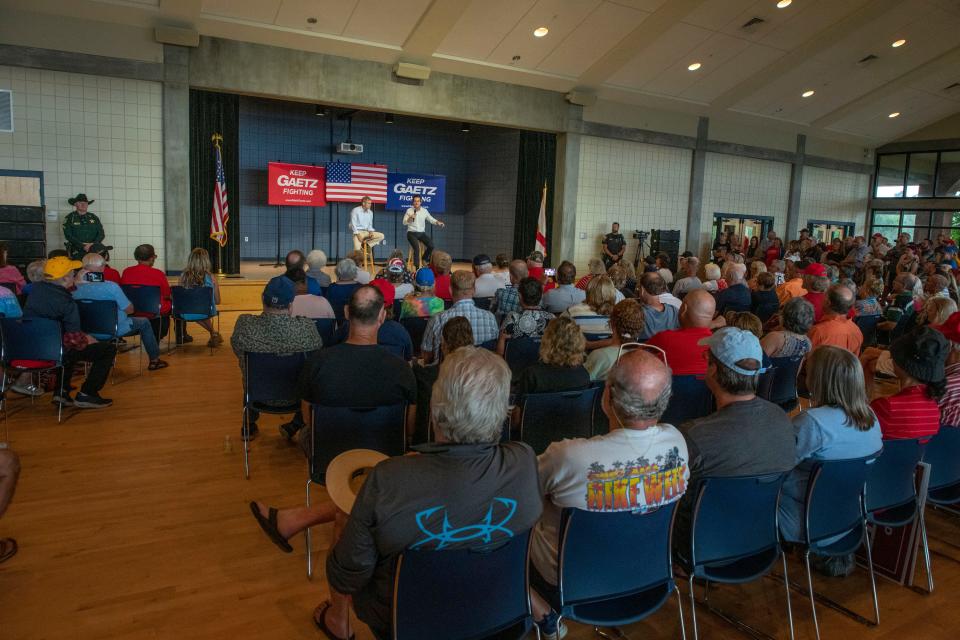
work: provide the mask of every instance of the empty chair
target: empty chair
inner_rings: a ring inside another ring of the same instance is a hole
[[[917,439],[887,440],[879,457],[873,464],[869,465],[866,486],[866,511],[868,521],[880,527],[903,527],[917,520],[918,524],[927,575],[927,590],[932,593],[933,585],[930,557],[924,515],[919,506],[919,497],[917,492],[916,475],[917,467],[923,455],[923,446]]]
[[[580,390],[560,392],[527,394],[518,401],[521,408],[520,427],[520,439],[530,445],[538,455],[542,453],[550,443],[565,438],[591,438],[593,427],[593,416],[597,396],[602,393],[602,387],[595,386]]]
[[[57,393],[63,397],[64,374],[63,376],[64,358],[61,324],[51,319],[33,317],[0,319],[0,327],[2,334],[0,341],[0,359],[8,376],[0,376],[0,400],[3,404],[4,412],[4,421],[6,425],[6,379],[26,372],[33,373],[60,369],[60,388]],[[63,405],[58,403],[58,423],[61,419]]]
[[[923,461],[931,465],[931,473],[929,482],[927,500],[929,504],[942,507],[960,504],[960,427],[954,426],[942,426],[938,433],[930,439],[925,448]]]
[[[526,336],[520,336],[507,339],[505,346],[505,352],[504,356],[510,368],[514,378],[516,380],[520,373],[527,367],[538,362],[541,342],[540,338],[533,338]]]
[[[493,637],[519,639],[531,632],[533,624],[528,591],[527,567],[530,532],[526,531],[500,543],[471,549],[431,550],[407,550],[398,558],[394,584],[393,621],[393,639],[400,640],[430,638],[443,638],[447,640],[463,640]]]
[[[786,558],[781,547],[778,526],[778,505],[785,474],[769,474],[756,476],[702,478],[694,487],[689,539],[677,546],[677,559],[688,575],[694,638],[698,638],[694,579],[706,580],[705,601],[709,610],[734,625],[747,630],[756,637],[756,632],[744,623],[723,612],[710,607],[707,597],[710,582],[741,584],[759,579],[768,573],[780,559],[783,567],[790,637],[794,636]]]
[[[807,576],[808,588],[816,634],[819,640],[820,634],[816,610],[816,599],[864,624],[873,625],[879,624],[879,611],[870,540],[867,534],[864,493],[869,463],[876,459],[876,455],[861,458],[815,462],[811,470],[804,508],[806,528],[802,545]],[[832,601],[814,591],[810,561],[810,554],[831,557],[847,556],[856,552],[862,543],[865,547],[874,605],[875,620],[871,621]]]
[[[707,386],[703,376],[691,375],[674,375],[672,379],[672,394],[666,411],[661,418],[661,422],[674,425],[679,425],[690,420],[708,415],[712,412],[714,403],[713,397]]]
[[[550,604],[564,618],[596,626],[618,626],[642,620],[658,610],[672,594],[676,594],[682,633],[685,637],[681,596],[673,578],[671,536],[677,501],[643,514],[636,512],[594,512],[576,509],[565,509],[559,534],[558,565],[558,587],[555,601]],[[597,541],[618,540],[643,542],[632,546],[628,554],[613,553],[609,547]]]

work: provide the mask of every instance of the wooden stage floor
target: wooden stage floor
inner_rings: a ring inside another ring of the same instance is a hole
[[[320,637],[309,620],[314,606],[328,595],[322,572],[330,527],[318,527],[314,541],[318,571],[312,583],[306,579],[302,536],[294,540],[295,554],[283,555],[262,534],[248,513],[247,502],[255,497],[273,505],[302,504],[307,465],[298,449],[283,442],[277,433],[278,418],[263,416],[260,437],[253,445],[251,480],[243,479],[240,440],[240,377],[236,361],[227,343],[210,356],[198,327],[190,329],[197,341],[167,357],[171,367],[129,380],[136,371],[136,353],[121,355],[117,385],[107,385],[103,394],[116,400],[112,409],[71,413],[59,426],[48,395],[33,405],[23,398],[10,402],[10,445],[21,455],[23,468],[17,493],[7,515],[0,520],[0,535],[15,537],[21,545],[18,555],[0,566],[0,636],[3,640],[82,639],[279,639]],[[929,516],[931,537],[953,541],[953,545],[933,540],[936,593],[929,597],[881,580],[878,586],[883,624],[870,630],[824,607],[818,608],[824,638],[956,638],[960,613],[953,607],[960,584],[960,522],[935,513]],[[717,587],[710,596],[720,605],[779,638],[788,638],[782,590],[776,582],[765,580],[741,587]],[[820,588],[861,612],[870,611],[867,576],[859,571],[848,580],[817,579]],[[650,619],[624,628],[631,639],[679,637],[676,603],[672,601]],[[704,611],[699,618],[702,637],[740,639],[740,633]],[[794,593],[793,604],[798,639],[814,637],[808,600]],[[591,639],[592,629],[571,623],[568,639]],[[630,542],[603,541],[612,553],[631,553]],[[236,314],[224,313],[222,330],[227,340]],[[796,560],[789,565],[795,580],[803,575]],[[371,638],[369,632],[359,624],[357,638]],[[687,633],[691,634],[689,608],[685,602]],[[233,451],[224,450],[229,435]]]

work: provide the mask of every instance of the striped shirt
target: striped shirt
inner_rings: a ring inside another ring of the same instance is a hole
[[[946,392],[939,402],[941,417],[941,424],[947,426],[960,427],[960,363],[949,365],[945,368],[946,378]]]
[[[466,317],[471,324],[475,346],[499,338],[499,327],[495,318],[491,312],[476,307],[472,299],[464,299],[458,301],[450,308],[430,318],[425,330],[421,349],[425,352],[436,352],[440,346],[443,327],[447,321],[455,317]]]
[[[899,439],[928,438],[936,434],[940,427],[940,409],[936,401],[928,397],[926,384],[910,386],[894,395],[873,400],[870,405],[879,420],[883,439]]]

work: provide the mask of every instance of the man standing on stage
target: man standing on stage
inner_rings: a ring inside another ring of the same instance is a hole
[[[622,234],[619,233],[619,223],[615,222],[612,225],[612,229],[611,233],[605,235],[602,243],[603,259],[606,268],[609,269],[612,265],[617,264],[622,260],[626,247],[626,242]]]
[[[373,226],[373,218],[372,201],[369,196],[364,196],[361,201],[361,205],[352,209],[350,216],[350,227],[353,233],[353,240],[354,250],[360,251],[361,247],[361,243],[366,240],[371,248],[381,243],[384,239],[384,234],[376,231]]]
[[[441,228],[445,227],[444,223],[431,216],[427,209],[421,207],[422,199],[419,195],[415,195],[412,199],[412,207],[408,208],[402,221],[407,230],[407,239],[414,251],[415,259],[419,251],[421,242],[427,247],[422,257],[424,265],[429,261],[434,248],[431,238],[425,232],[425,223],[428,222]]]
[[[102,242],[106,236],[101,222],[97,216],[88,210],[88,206],[95,201],[89,200],[85,194],[81,193],[75,197],[67,199],[69,204],[75,206],[75,210],[67,215],[63,224],[63,232],[67,250],[71,259],[76,260],[80,259],[89,252],[98,253],[104,249],[109,250],[113,247],[104,247]]]

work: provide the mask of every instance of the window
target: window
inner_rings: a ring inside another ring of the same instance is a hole
[[[885,237],[893,244],[901,233],[909,234],[912,242],[918,242],[927,238],[935,243],[941,235],[945,235],[960,243],[960,211],[946,210],[923,210],[919,211],[909,210],[900,211],[874,210],[871,215],[870,226],[870,234],[879,233]]]
[[[934,183],[937,159],[938,153],[933,153],[918,153],[910,154],[908,168],[906,191],[906,197],[934,197]]]
[[[960,150],[949,151],[879,154],[877,160],[874,196],[878,198],[960,198]]]
[[[960,197],[960,151],[941,152],[939,168],[937,176],[937,182],[936,197]]]
[[[904,177],[906,169],[907,154],[892,154],[890,155],[880,155],[878,161],[875,197],[884,198],[904,197]]]

